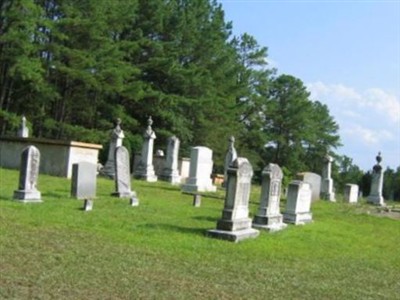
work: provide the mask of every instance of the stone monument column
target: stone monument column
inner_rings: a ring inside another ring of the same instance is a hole
[[[333,161],[333,158],[327,154],[324,158],[324,165],[322,177],[323,177],[322,181],[321,194],[322,198],[329,201],[334,202],[336,202],[334,190],[333,192],[333,180],[331,177],[331,165]]]
[[[125,137],[123,131],[120,126],[122,120],[118,118],[116,121],[116,126],[111,133],[110,144],[109,146],[108,157],[107,161],[104,167],[101,172],[105,175],[110,177],[113,178],[115,177],[115,152],[116,148],[122,146],[123,138]]]
[[[173,137],[168,138],[167,149],[167,154],[165,164],[161,178],[164,180],[168,181],[173,184],[180,184],[181,182],[181,177],[178,170],[178,156],[179,152],[180,140],[175,136],[171,136]]]
[[[222,217],[217,223],[217,228],[214,230],[209,230],[208,234],[213,237],[227,240],[237,242],[244,239],[257,237],[260,231],[251,228],[251,220],[249,217],[249,210],[248,208],[253,170],[251,165],[246,158],[239,157],[231,164],[228,170],[228,179],[224,207],[222,213]]]
[[[222,184],[223,187],[226,187],[227,181],[227,171],[230,165],[237,157],[237,152],[234,146],[235,140],[234,136],[232,136],[228,139],[229,143],[228,150],[225,157],[224,166],[224,180]]]
[[[18,190],[14,191],[13,199],[23,202],[42,202],[41,197],[41,193],[37,189],[37,184],[39,173],[40,157],[40,153],[38,149],[34,146],[29,146],[22,151],[21,158],[19,180]]]
[[[22,116],[21,126],[20,127],[18,131],[18,135],[16,136],[20,137],[27,138],[29,137],[29,129],[26,125],[26,120],[25,116]]]
[[[263,229],[271,231],[278,231],[286,227],[287,225],[283,223],[283,217],[280,211],[281,184],[283,176],[281,168],[276,164],[271,163],[267,166],[266,166],[262,172],[262,183],[260,199],[260,204],[258,212],[253,221],[253,228]]]
[[[367,201],[368,203],[372,203],[376,205],[384,206],[385,205],[384,200],[382,193],[383,187],[383,176],[384,174],[382,166],[380,164],[382,160],[381,153],[379,152],[376,158],[377,163],[374,165],[372,173],[372,177],[370,193],[368,197],[367,196]]]
[[[141,157],[138,167],[134,175],[137,178],[143,179],[149,182],[153,182],[157,181],[157,176],[155,175],[153,163],[153,155],[154,139],[156,139],[156,135],[151,126],[152,126],[153,122],[151,116],[150,116],[147,122],[148,124],[147,128],[143,135],[144,141],[142,148]]]

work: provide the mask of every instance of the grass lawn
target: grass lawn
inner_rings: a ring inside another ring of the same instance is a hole
[[[70,198],[70,179],[40,175],[38,187],[42,194],[43,204],[23,204],[12,200],[12,195],[18,184],[18,172],[0,168],[0,299],[255,299],[400,299],[400,221],[366,213],[366,204],[351,205],[320,201],[312,205],[314,223],[303,226],[289,226],[286,230],[271,234],[262,231],[260,236],[237,244],[206,237],[204,232],[215,227],[223,207],[223,199],[203,197],[201,208],[192,207],[192,197],[181,193],[179,189],[163,182],[151,183],[133,180],[133,189],[137,192],[140,202],[139,207],[130,207],[127,199],[112,198],[109,194],[114,191],[114,181],[99,178],[93,211],[87,212],[81,211],[84,202]],[[260,188],[253,188],[250,207],[251,217],[257,210]]]

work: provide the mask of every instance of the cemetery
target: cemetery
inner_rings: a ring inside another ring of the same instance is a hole
[[[374,124],[400,120],[386,109],[396,107],[397,100],[376,88],[359,94],[342,84],[310,83],[277,70],[265,47],[249,34],[236,34],[221,5],[232,5],[247,1],[130,1],[57,1],[6,0],[1,3],[0,26],[0,299],[371,299],[400,299],[400,167],[390,168],[396,150],[381,141],[392,142],[392,132],[384,130],[372,132],[358,124],[351,129],[340,127],[326,102],[315,96],[315,90],[333,95],[340,88],[341,105],[348,105],[346,119],[350,124],[358,118]],[[355,136],[354,145],[363,137],[371,144],[361,154],[370,166],[362,169],[341,150],[343,133]],[[372,117],[355,112],[358,104],[379,115]],[[263,5],[269,1],[248,1]],[[296,51],[301,44],[287,47]],[[333,111],[341,111],[339,104]]]

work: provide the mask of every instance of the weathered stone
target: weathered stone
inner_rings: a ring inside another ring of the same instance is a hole
[[[212,150],[206,147],[199,146],[197,147],[193,147],[191,151],[190,168],[189,173],[189,177],[186,182],[182,187],[182,191],[190,193],[193,192],[204,192],[208,191],[215,192],[216,190],[216,186],[212,185],[212,181],[211,176],[213,164],[212,157]]]
[[[283,214],[283,218],[285,223],[291,223],[297,225],[301,225],[307,223],[312,222],[312,213],[310,212],[311,200],[311,191],[310,184],[300,181],[292,181],[289,185],[287,198],[286,209]]]
[[[208,234],[213,237],[227,240],[237,242],[244,239],[257,237],[260,231],[251,228],[251,220],[248,215],[249,214],[248,207],[251,185],[251,179],[253,174],[253,170],[251,165],[246,158],[241,158],[239,157],[231,164],[228,170],[228,178],[225,201],[221,219],[217,223],[217,228],[208,231]]]
[[[141,157],[138,167],[133,176],[136,178],[142,179],[149,182],[153,182],[157,181],[157,177],[155,174],[153,163],[153,155],[154,139],[156,139],[156,135],[152,128],[153,121],[150,116],[148,120],[148,125],[146,130],[143,135],[144,139],[142,148]]]
[[[372,173],[372,177],[370,193],[368,197],[367,196],[367,201],[368,203],[372,203],[376,205],[385,206],[384,199],[382,193],[384,176],[384,172],[382,167],[380,164],[382,160],[381,153],[379,152],[377,157],[376,158],[377,163],[374,165]]]
[[[282,222],[283,218],[280,212],[281,183],[282,182],[283,174],[279,166],[275,164],[270,163],[267,167],[265,167],[262,173],[262,183],[259,209],[257,214],[254,218],[253,223],[253,228],[263,229],[271,231],[278,231],[288,226]]]
[[[83,210],[86,211],[91,211],[93,208],[93,200],[89,199],[85,199],[84,202]]]
[[[347,184],[345,185],[344,194],[344,201],[350,203],[357,203],[358,201],[359,186],[355,184]]]
[[[297,174],[296,179],[300,180],[304,182],[309,183],[312,191],[312,202],[318,201],[320,199],[321,189],[321,176],[315,173],[309,172],[303,172]]]
[[[225,156],[224,167],[224,180],[222,184],[223,187],[225,187],[227,182],[227,171],[232,162],[237,158],[237,152],[234,146],[235,140],[234,136],[231,136],[228,141],[229,141],[228,151],[227,152]]]
[[[114,162],[115,160],[115,187],[116,191],[111,195],[121,198],[127,198],[136,197],[136,193],[131,190],[130,162],[129,157],[129,153],[126,147],[121,146],[116,148]]]
[[[327,154],[324,159],[324,164],[322,180],[321,197],[322,198],[331,202],[336,202],[335,195],[333,188],[333,180],[331,177],[331,163],[333,162],[333,158]]]
[[[37,183],[39,174],[40,156],[40,152],[35,146],[29,146],[23,150],[21,156],[20,169],[18,190],[14,191],[13,199],[23,202],[42,202],[41,197],[41,193],[37,189]]]
[[[201,205],[201,195],[199,194],[194,194],[193,197],[193,206],[196,207],[200,207]]]
[[[96,177],[97,169],[97,165],[89,162],[80,162],[73,165],[71,184],[71,196],[79,199],[90,198],[96,198],[96,185],[97,175]]]
[[[180,184],[181,182],[181,177],[178,170],[178,159],[180,140],[175,136],[173,136],[168,139],[167,148],[167,155],[164,167],[163,172],[160,178],[173,184]]]
[[[123,131],[120,126],[121,122],[122,121],[118,118],[116,121],[116,126],[111,133],[110,143],[109,147],[108,158],[106,163],[104,167],[101,171],[101,173],[111,178],[115,178],[115,152],[116,148],[122,146],[122,143],[125,136]]]

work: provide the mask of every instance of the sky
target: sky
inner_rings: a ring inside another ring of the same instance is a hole
[[[265,0],[220,0],[224,11],[226,21],[232,21],[234,35],[247,33],[255,37],[260,46],[268,47],[268,66],[276,68],[279,74],[288,74],[301,79],[311,94],[310,99],[319,101],[327,105],[331,114],[340,127],[339,132],[343,146],[334,151],[352,158],[354,163],[365,171],[372,169],[378,151],[382,152],[382,166],[394,169],[400,166],[400,0],[376,0],[372,1],[328,0],[311,1],[301,0],[283,0],[279,1]]]

